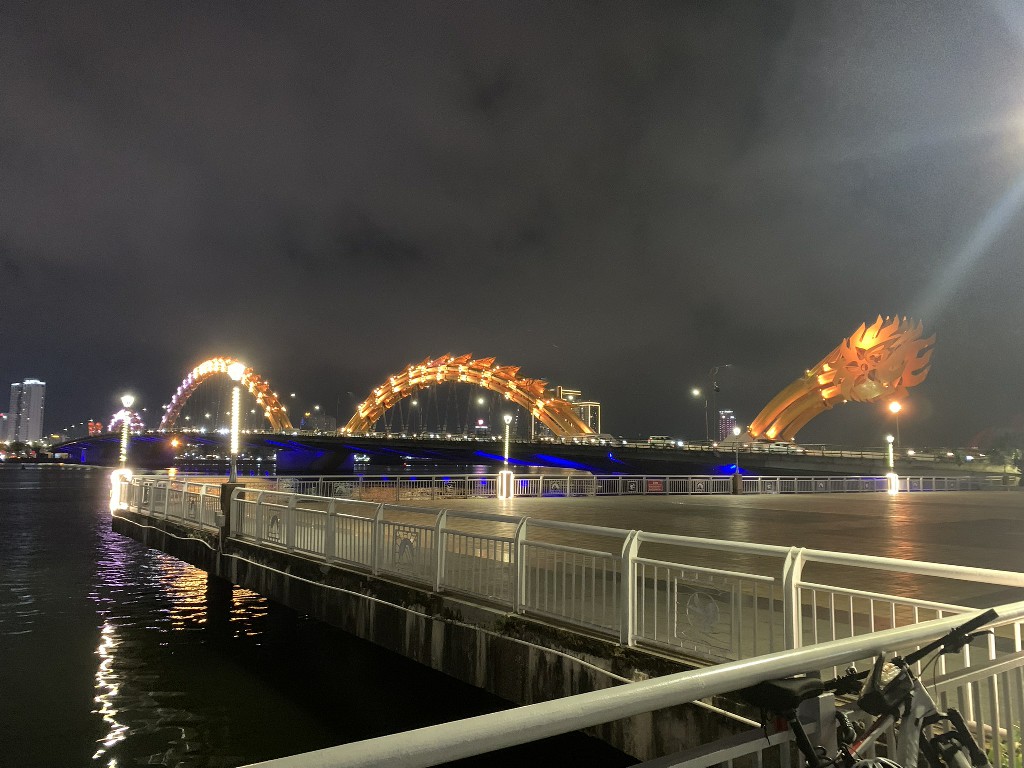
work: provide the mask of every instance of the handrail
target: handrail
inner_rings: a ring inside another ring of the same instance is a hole
[[[237,486],[232,492],[228,538],[257,546],[292,552],[325,563],[337,562],[337,552],[359,552],[343,561],[376,577],[383,573],[434,591],[466,594],[526,615],[538,615],[597,631],[627,646],[643,646],[706,661],[721,662],[818,641],[819,635],[835,637],[881,628],[884,613],[899,622],[919,618],[918,610],[964,612],[969,608],[851,589],[860,579],[828,585],[802,575],[818,563],[1012,587],[1024,587],[1024,574],[891,558],[614,528],[506,515],[355,501]],[[153,482],[137,478],[133,484],[162,489],[134,502],[139,512],[210,530],[216,519],[206,504],[199,519],[182,513],[202,492],[167,490],[168,480]],[[689,610],[711,600],[711,612],[700,620],[711,620],[717,634],[711,646],[695,630],[678,631],[667,621],[671,611]],[[713,551],[772,559],[740,567],[706,568],[707,554]],[[554,542],[539,533],[552,530],[583,534]],[[676,548],[670,557],[650,550],[650,545]],[[469,540],[495,542],[495,550],[468,545]],[[458,521],[504,527],[487,531]],[[681,589],[674,583],[681,572],[689,573]],[[421,526],[409,521],[407,514],[419,515]],[[352,527],[339,524],[341,519],[359,521]],[[705,553],[691,563],[690,551]],[[845,595],[842,606],[834,602],[837,595]],[[817,614],[819,595],[823,614]],[[808,622],[807,615],[823,618]]]
[[[879,568],[890,570],[895,567],[905,572],[916,574],[948,578],[950,565],[924,561],[906,560],[881,556],[857,555],[806,548],[802,550],[804,560],[823,563],[864,568]],[[964,581],[989,583],[1003,586],[1024,587],[1024,573],[1018,573],[984,568],[965,566],[956,566],[956,579]]]
[[[733,492],[732,475],[680,475],[647,473],[635,475],[582,474],[558,475],[516,475],[516,496],[540,496],[551,490],[549,480],[564,483],[559,492],[568,495],[727,495]],[[253,483],[274,484],[274,492],[293,492],[293,488],[314,489],[313,495],[332,493],[360,493],[382,488],[394,490],[397,495],[430,492],[430,498],[449,495],[441,491],[451,487],[454,496],[495,496],[497,478],[496,474],[420,475],[397,475],[354,475],[286,476],[252,478]],[[750,494],[772,494],[863,493],[886,492],[889,480],[883,475],[803,475],[799,476],[743,475],[743,492]],[[925,493],[981,489],[1009,489],[1000,476],[967,475],[900,475],[900,492]],[[167,475],[147,476],[168,479]],[[345,489],[336,489],[334,484],[343,485]],[[658,481],[656,486],[647,481]]]
[[[963,614],[876,633],[826,642],[798,650],[778,652],[746,660],[661,677],[470,718],[254,764],[246,768],[422,768],[598,725],[603,723],[742,689],[761,681],[826,668],[934,638],[965,622]],[[998,624],[1024,619],[1024,601],[998,607]]]

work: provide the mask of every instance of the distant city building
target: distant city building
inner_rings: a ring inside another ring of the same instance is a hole
[[[6,442],[39,442],[43,434],[43,418],[46,383],[35,379],[27,379],[20,383],[12,383],[10,405],[3,438]]]
[[[602,432],[601,425],[601,403],[593,401],[578,401],[573,403],[573,410],[579,418],[591,428],[595,433],[599,434]]]
[[[733,410],[719,410],[718,415],[718,423],[719,427],[718,434],[718,440],[721,441],[733,436],[733,431],[737,424]]]
[[[601,424],[601,404],[596,401],[583,400],[583,391],[557,386],[555,390],[555,396],[570,403],[575,414],[597,434],[602,433]],[[551,436],[551,431],[533,419],[533,431],[536,436]]]
[[[556,390],[556,397],[571,402],[582,399],[582,391],[574,389],[565,388],[557,385]]]

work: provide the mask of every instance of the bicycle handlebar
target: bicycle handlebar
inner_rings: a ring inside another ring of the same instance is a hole
[[[907,665],[912,665],[934,651],[949,645],[952,652],[957,651],[970,641],[970,633],[998,617],[996,609],[989,609],[958,627],[954,628],[944,636],[909,654],[903,659]]]
[[[912,665],[928,654],[949,644],[951,651],[957,651],[971,639],[970,633],[998,617],[998,613],[993,609],[989,609],[958,627],[955,627],[945,635],[923,647],[909,654],[903,659],[908,665]],[[846,673],[823,683],[824,690],[841,694],[858,692],[857,684],[869,675],[869,670],[857,672],[852,666]]]

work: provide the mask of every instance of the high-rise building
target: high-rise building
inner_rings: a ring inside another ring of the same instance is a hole
[[[601,404],[596,401],[586,401],[582,399],[582,391],[558,386],[556,390],[556,397],[563,399],[571,403],[573,412],[596,433],[601,433]]]
[[[12,383],[10,405],[4,438],[8,442],[38,442],[43,436],[43,418],[46,383],[35,379],[27,379],[20,383]]]
[[[718,440],[721,441],[733,437],[733,429],[738,425],[733,410],[718,410]]]

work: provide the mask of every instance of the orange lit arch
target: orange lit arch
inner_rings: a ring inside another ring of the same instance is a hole
[[[212,376],[219,374],[229,376],[229,368],[236,365],[243,367],[239,381],[240,385],[252,394],[263,411],[273,430],[278,432],[289,431],[293,428],[284,408],[270,389],[268,383],[260,378],[250,367],[232,358],[220,357],[209,359],[195,367],[183,381],[176,391],[166,409],[160,424],[160,430],[172,429],[186,402],[199,385]]]
[[[593,430],[574,412],[569,402],[555,397],[548,391],[546,380],[518,378],[519,366],[496,366],[493,358],[474,360],[469,354],[460,356],[446,355],[434,360],[428,358],[417,365],[410,365],[404,370],[391,376],[362,403],[343,430],[347,434],[360,434],[370,431],[374,423],[389,409],[403,399],[426,387],[443,382],[460,382],[479,386],[503,395],[508,400],[526,409],[557,436],[566,436],[594,434]]]

